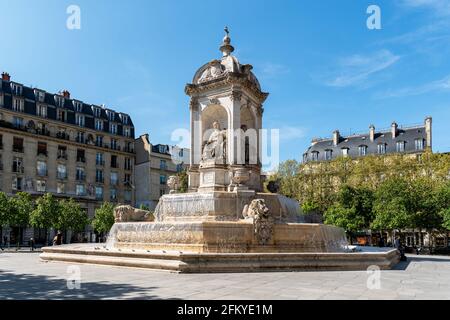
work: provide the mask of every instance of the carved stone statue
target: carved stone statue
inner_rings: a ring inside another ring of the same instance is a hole
[[[269,209],[265,203],[265,199],[253,199],[250,204],[245,206],[243,210],[243,215],[245,219],[253,219],[254,229],[255,234],[258,244],[264,245],[268,243],[272,237],[273,233],[273,227],[274,223],[273,219],[270,215]]]
[[[216,120],[213,124],[213,129],[207,141],[203,144],[202,155],[202,161],[210,162],[207,160],[214,160],[213,163],[225,163],[226,157],[226,130],[221,130],[219,124]]]
[[[170,194],[173,194],[178,192],[180,183],[179,178],[178,176],[169,176],[167,183],[168,186],[170,191]]]
[[[114,212],[115,222],[127,222],[148,221],[152,221],[155,219],[154,218],[152,213],[148,211],[135,208],[129,205],[119,205],[114,208]]]

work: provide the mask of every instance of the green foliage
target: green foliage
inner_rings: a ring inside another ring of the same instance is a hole
[[[450,208],[446,208],[448,209],[443,209],[440,213],[443,219],[443,221],[442,226],[448,230],[450,230]]]
[[[419,156],[404,154],[398,154],[381,156],[371,155],[355,159],[340,157],[332,161],[314,162],[299,165],[296,161],[290,160],[280,165],[279,171],[269,178],[280,181],[280,193],[298,200],[301,204],[304,213],[315,212],[324,214],[326,223],[333,223],[342,226],[347,230],[358,228],[370,228],[378,230],[389,230],[403,228],[415,228],[438,229],[446,225],[447,210],[450,206],[450,184],[449,180],[450,164],[450,155],[427,152]]]
[[[101,207],[96,209],[94,218],[92,221],[92,225],[94,229],[95,230],[100,233],[109,231],[113,225],[115,220],[114,217],[114,205],[110,203],[106,202],[104,202]]]
[[[181,193],[186,193],[188,190],[188,178],[187,169],[186,169],[177,173],[177,177],[178,175],[180,185],[179,186],[179,190],[177,190]]]
[[[58,216],[60,212],[58,202],[52,194],[48,193],[41,197],[36,200],[34,209],[31,213],[30,218],[30,222],[31,226],[39,228],[49,229],[53,227],[57,224]]]
[[[30,216],[33,209],[33,203],[30,193],[20,192],[14,196],[9,198],[9,209],[10,207],[8,222],[9,226],[14,226],[25,227],[29,225]]]
[[[59,202],[59,213],[56,220],[53,225],[55,229],[64,231],[71,230],[75,232],[79,232],[83,231],[85,227],[89,222],[89,220],[86,212],[72,198],[68,200],[63,200]]]
[[[149,207],[142,203],[141,204],[139,207],[139,209],[147,211],[151,210],[150,209]]]
[[[4,192],[0,192],[0,227],[5,226],[7,226],[9,222],[10,208],[10,203],[8,197]]]

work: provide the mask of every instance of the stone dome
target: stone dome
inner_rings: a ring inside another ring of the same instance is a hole
[[[213,60],[200,67],[195,74],[192,83],[196,85],[225,77],[229,73],[233,73],[246,75],[249,81],[253,83],[260,91],[261,89],[259,82],[251,70],[253,67],[248,64],[242,65],[232,53],[235,50],[231,44],[231,40],[228,33],[227,27],[225,30],[227,34],[223,39],[223,42],[220,48],[224,56],[219,60]]]

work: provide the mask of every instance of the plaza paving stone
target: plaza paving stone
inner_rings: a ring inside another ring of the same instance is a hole
[[[225,299],[245,299],[249,300],[270,299],[353,299],[450,299],[450,256],[408,256],[408,262],[402,262],[393,270],[380,271],[380,289],[369,289],[367,285],[368,273],[364,271],[273,272],[259,273],[181,274],[143,269],[93,265],[73,264],[40,261],[38,253],[0,253],[0,300],[7,299]],[[77,266],[81,273],[81,289],[71,289],[67,288],[68,269],[72,265]]]

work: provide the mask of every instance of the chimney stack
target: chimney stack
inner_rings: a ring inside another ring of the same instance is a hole
[[[393,123],[392,121],[391,127],[392,139],[395,139],[397,135],[397,131],[398,127],[397,123],[394,121]]]
[[[4,72],[0,75],[2,75],[2,80],[5,81],[10,81],[10,77],[9,73],[5,72]]]
[[[374,125],[370,125],[369,128],[369,133],[370,141],[373,142],[374,142],[375,136],[375,127]]]
[[[431,116],[427,116],[425,119],[425,124],[426,142],[426,148],[432,149],[432,118]]]
[[[340,140],[340,135],[339,130],[335,130],[333,133],[333,145],[336,146],[337,146]]]
[[[65,90],[62,91],[62,95],[66,98],[70,98],[70,92],[69,91],[65,89]]]

